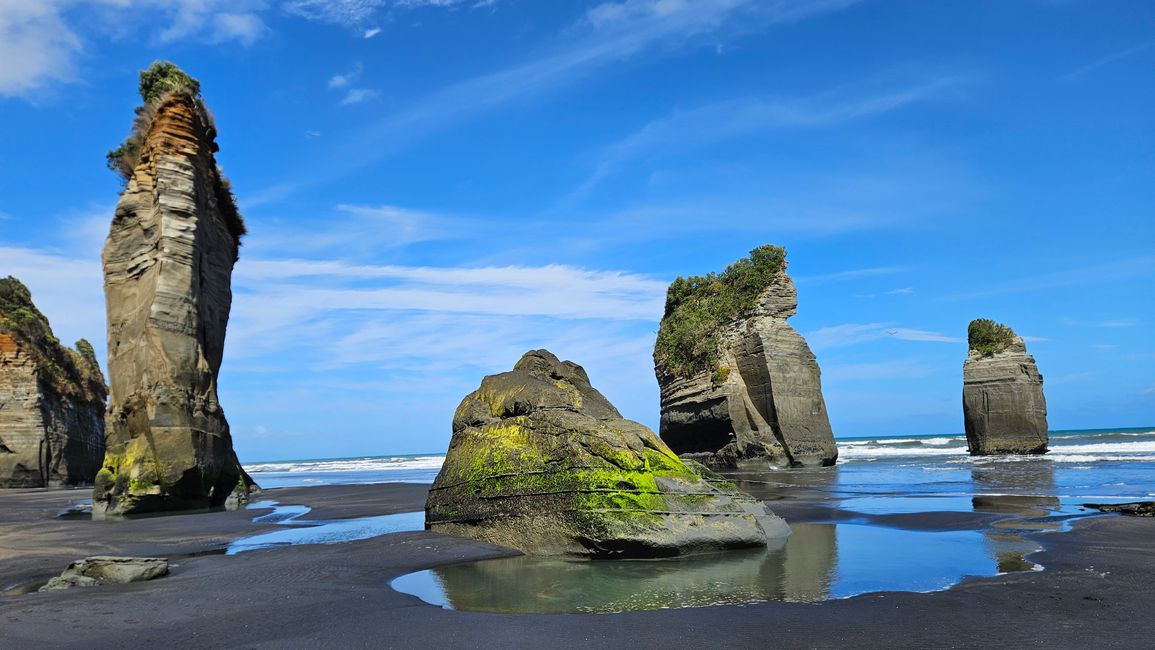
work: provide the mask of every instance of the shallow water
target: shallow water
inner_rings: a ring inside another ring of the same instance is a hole
[[[225,553],[231,555],[254,550],[299,545],[340,543],[368,539],[391,533],[424,530],[424,511],[337,520],[306,520],[301,518],[309,512],[310,508],[298,505],[280,505],[272,501],[263,501],[249,505],[248,509],[273,509],[270,513],[255,517],[253,523],[275,523],[287,526],[285,528],[236,540],[229,545]]]
[[[1039,547],[1023,534],[1063,530],[1072,518],[1093,515],[1080,507],[1086,502],[1113,503],[1155,498],[1155,431],[1148,429],[1051,432],[1051,453],[1040,457],[970,458],[964,436],[839,439],[840,462],[831,468],[729,472],[741,488],[785,512],[796,502],[806,506],[806,516],[790,522],[795,534],[780,548],[665,560],[598,562],[520,557],[456,565],[402,576],[393,582],[394,588],[447,608],[513,612],[597,612],[729,604],[776,600],[811,602],[879,591],[931,591],[950,587],[967,576],[991,576],[999,573],[1042,569],[1028,558]],[[271,485],[405,481],[431,483],[444,457],[425,455],[263,464],[248,468],[260,482]],[[338,527],[303,533],[297,528],[267,534],[258,547],[366,537]],[[952,530],[909,530],[926,522],[896,518],[921,513],[967,513],[953,519]],[[409,530],[422,529],[421,513],[410,513]],[[384,530],[385,522],[370,522],[372,530]],[[852,512],[848,521],[834,509]]]

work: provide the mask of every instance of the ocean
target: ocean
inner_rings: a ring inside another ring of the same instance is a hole
[[[968,507],[972,496],[1042,496],[1058,498],[1064,505],[1089,500],[1112,502],[1155,498],[1155,427],[1059,431],[1050,432],[1050,452],[1043,456],[969,457],[963,435],[839,438],[839,460],[835,468],[759,472],[760,478],[743,472],[743,478],[829,491],[842,498],[891,496],[924,500],[910,505],[890,504],[895,508],[930,507],[925,499],[940,498],[940,505],[957,498]],[[296,486],[395,482],[432,483],[443,462],[444,454],[422,454],[298,460],[245,464],[245,468],[262,487],[269,488]]]

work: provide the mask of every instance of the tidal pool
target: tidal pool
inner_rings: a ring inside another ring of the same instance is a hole
[[[968,576],[990,576],[1001,572],[1038,569],[1024,557],[1038,547],[1010,534],[997,541],[978,531],[921,532],[867,525],[802,523],[791,525],[793,534],[782,547],[762,550],[734,551],[676,559],[591,561],[522,556],[454,565],[403,575],[392,582],[393,589],[445,608],[471,611],[531,613],[613,612],[775,601],[814,602],[880,591],[926,592],[946,589]]]
[[[271,509],[273,512],[253,518],[254,523],[274,523],[285,525],[285,529],[273,531],[236,540],[229,545],[225,553],[229,555],[260,549],[298,545],[339,543],[367,539],[395,532],[418,531],[424,529],[424,512],[420,511],[338,520],[306,520],[301,518],[311,510],[307,506],[291,505],[283,506],[271,501],[263,501],[249,505],[247,509]]]

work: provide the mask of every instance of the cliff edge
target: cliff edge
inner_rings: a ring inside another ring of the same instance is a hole
[[[53,334],[47,319],[34,305],[30,291],[15,277],[0,278],[0,488],[49,487],[91,484],[100,466],[105,449],[103,417],[107,392],[92,346],[85,340],[78,341],[75,350],[65,348]]]

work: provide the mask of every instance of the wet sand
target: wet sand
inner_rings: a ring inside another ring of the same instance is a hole
[[[252,524],[252,510],[162,517],[121,522],[58,519],[54,515],[88,492],[61,490],[12,490],[0,492],[0,590],[10,593],[59,573],[70,561],[94,553],[172,557],[172,575],[146,583],[0,597],[0,647],[138,647],[160,644],[171,647],[584,647],[595,646],[670,647],[1149,647],[1155,628],[1155,520],[1105,515],[1075,521],[1070,532],[1032,535],[1046,550],[1030,557],[1047,570],[968,580],[946,591],[924,594],[901,592],[879,593],[814,604],[774,603],[592,615],[508,615],[443,610],[391,589],[388,582],[401,574],[454,562],[502,556],[510,552],[490,545],[423,532],[400,533],[354,542],[260,550],[233,556],[220,554],[232,540],[276,528],[275,524]],[[421,510],[427,486],[387,484],[278,489],[266,491],[263,498],[313,507],[308,519],[335,519]],[[974,527],[976,513],[889,514],[887,524],[934,530]],[[831,511],[802,493],[770,504],[789,520],[838,520],[859,515]]]

